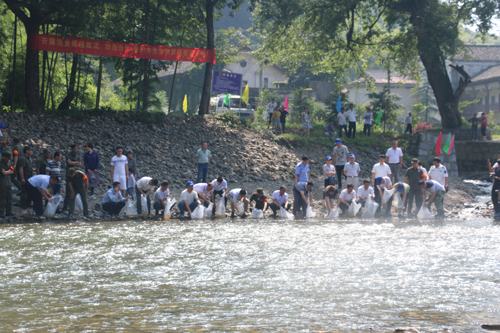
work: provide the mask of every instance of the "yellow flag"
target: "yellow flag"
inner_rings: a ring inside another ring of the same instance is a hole
[[[187,96],[186,94],[183,102],[183,110],[185,114],[187,111]]]
[[[241,100],[247,104],[248,104],[249,100],[249,87],[248,82],[241,97]]]

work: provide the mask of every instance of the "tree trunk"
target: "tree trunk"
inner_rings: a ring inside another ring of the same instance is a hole
[[[143,70],[144,74],[143,85],[143,111],[146,112],[148,107],[148,93],[149,77],[148,77],[150,64],[149,59],[143,59],[143,66],[144,66]],[[147,1],[146,10],[146,14],[145,21],[146,19],[145,30],[145,44],[149,44],[149,25],[150,21],[149,16],[150,15],[149,10],[150,9],[149,5],[149,1]]]
[[[39,79],[39,54],[38,50],[33,50],[27,49],[25,63],[25,95],[27,107],[31,111],[40,111]],[[36,23],[32,22],[24,22],[27,35],[27,45],[29,46],[33,43],[32,39],[32,34],[38,34],[40,25]]]
[[[201,100],[199,108],[199,115],[209,114],[210,99],[213,63],[206,63],[206,67],[203,87]],[[206,0],[206,19],[205,19],[207,30],[207,49],[214,49],[215,47],[214,20],[213,16],[214,12],[214,4],[212,0]]]
[[[14,51],[13,61],[12,82],[12,93],[11,99],[12,97],[10,113],[11,112],[12,114],[15,110],[15,94],[16,74],[16,67],[17,47],[17,16],[15,16],[14,27],[14,46],[13,44]]]
[[[78,67],[79,55],[75,53],[73,56],[72,65],[70,74],[69,85],[67,90],[67,94],[63,101],[59,104],[58,109],[61,110],[65,110],[69,109],[71,103],[75,96],[75,87],[77,71]]]
[[[100,99],[101,93],[102,77],[103,65],[102,56],[100,56],[99,59],[99,66],[98,75],[97,88],[96,105],[96,109],[99,109],[100,107]]]

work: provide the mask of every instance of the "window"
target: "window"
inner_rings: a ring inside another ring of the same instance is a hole
[[[491,96],[491,104],[495,104],[496,102],[496,96]]]
[[[242,67],[246,67],[247,65],[247,63],[244,59],[240,61],[240,66]]]
[[[243,80],[242,83],[242,87],[245,88],[248,83],[248,81]]]
[[[264,89],[267,89],[268,87],[268,78],[264,78]]]
[[[224,99],[226,98],[222,97],[219,97],[218,106],[218,107],[222,107],[223,105]]]

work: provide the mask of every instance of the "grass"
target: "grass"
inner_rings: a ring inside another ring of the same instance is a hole
[[[492,139],[500,139],[500,134],[493,134],[492,137]]]

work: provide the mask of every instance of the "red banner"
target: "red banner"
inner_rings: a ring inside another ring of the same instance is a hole
[[[61,36],[37,34],[31,34],[28,39],[28,49],[56,52],[86,54],[93,55],[119,57],[162,60],[180,61],[184,62],[215,63],[215,50],[194,48],[174,47],[114,42]]]

